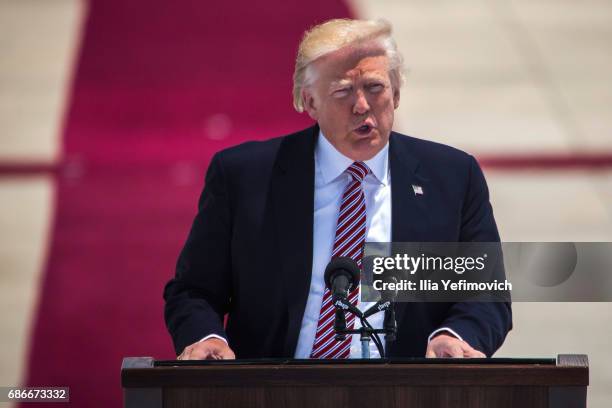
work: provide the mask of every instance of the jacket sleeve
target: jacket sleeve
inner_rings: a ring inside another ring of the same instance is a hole
[[[207,335],[215,334],[227,339],[223,324],[223,317],[229,308],[231,296],[231,267],[230,246],[232,225],[230,203],[226,179],[219,154],[212,158],[206,175],[205,186],[199,200],[198,211],[187,239],[177,262],[175,277],[167,283],[164,290],[165,308],[165,322],[172,337],[176,353],[180,354],[185,347],[198,341]]]
[[[511,302],[459,302],[451,306],[448,316],[440,326],[448,327],[457,332],[468,344],[490,357],[501,346],[507,334],[512,328]],[[489,198],[488,188],[483,174],[476,160],[470,155],[470,163],[469,180],[462,212],[462,222],[460,236],[460,242],[499,242],[500,240]]]

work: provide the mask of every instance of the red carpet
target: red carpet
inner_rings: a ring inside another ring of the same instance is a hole
[[[336,1],[317,0],[306,3],[293,0],[260,2],[244,1],[209,3],[199,0],[164,1],[160,0],[94,0],[90,4],[64,128],[64,163],[58,167],[54,225],[32,338],[27,379],[29,386],[70,386],[73,407],[121,407],[120,366],[123,356],[153,356],[160,359],[173,357],[172,346],[163,322],[162,287],[173,273],[176,257],[189,229],[209,158],[217,150],[244,140],[274,136],[304,127],[309,121],[291,110],[291,74],[297,43],[304,28],[329,18],[349,15],[346,6]],[[63,408],[66,404],[44,404]]]

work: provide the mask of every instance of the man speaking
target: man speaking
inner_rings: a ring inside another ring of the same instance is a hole
[[[336,341],[333,331],[333,309],[323,276],[327,264],[336,257],[350,257],[360,266],[364,242],[499,242],[499,238],[484,177],[474,157],[450,147],[392,132],[395,109],[399,106],[403,63],[386,21],[331,20],[307,31],[298,49],[294,77],[293,100],[297,112],[306,111],[317,125],[287,136],[260,142],[249,142],[217,153],[211,161],[194,223],[177,264],[176,275],[165,287],[165,318],[179,359],[211,359],[287,357],[304,358],[346,358],[362,356],[358,334]],[[511,311],[509,303],[397,303],[397,341],[385,344],[387,357],[489,357],[500,347],[511,326]],[[363,310],[356,288],[349,299]],[[374,328],[382,328],[382,318],[375,315],[371,322]],[[358,325],[347,315],[349,329]]]

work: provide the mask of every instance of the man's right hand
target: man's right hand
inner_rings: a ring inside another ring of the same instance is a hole
[[[225,341],[217,338],[209,338],[209,339],[195,343],[186,347],[183,351],[177,358],[177,360],[198,360],[213,359],[217,360],[224,359],[235,359],[235,355],[234,353]]]

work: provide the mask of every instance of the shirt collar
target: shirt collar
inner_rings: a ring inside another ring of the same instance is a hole
[[[320,130],[315,149],[315,159],[321,173],[324,183],[327,184],[339,177],[354,161],[340,153],[328,140]],[[385,186],[388,182],[388,156],[389,142],[371,159],[364,162],[370,168],[371,172],[377,181]]]

